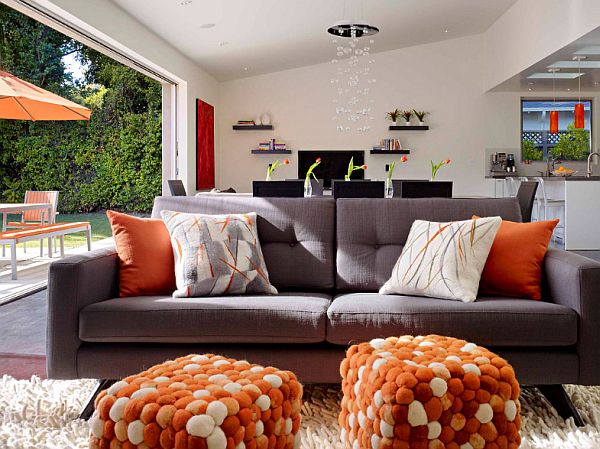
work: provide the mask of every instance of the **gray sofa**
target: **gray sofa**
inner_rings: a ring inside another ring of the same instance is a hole
[[[349,343],[393,335],[435,333],[463,338],[486,346],[507,358],[515,368],[520,382],[527,384],[600,384],[600,263],[560,250],[549,250],[544,262],[544,301],[487,297],[470,304],[429,298],[379,295],[376,291],[388,278],[415,218],[437,221],[466,219],[475,214],[520,221],[520,209],[515,199],[394,199],[266,198],[207,196],[199,197],[156,197],[153,216],[158,216],[162,209],[213,214],[257,211],[260,240],[271,279],[280,292],[279,296],[249,296],[176,299],[165,297],[118,298],[118,265],[115,250],[107,249],[70,257],[51,263],[49,276],[48,375],[53,378],[116,378],[137,372],[155,363],[189,353],[217,353],[294,370],[303,382],[339,382],[339,364]]]

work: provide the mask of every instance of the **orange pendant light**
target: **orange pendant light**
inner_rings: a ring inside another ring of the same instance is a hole
[[[584,106],[581,102],[581,60],[586,59],[586,56],[575,56],[573,59],[578,61],[578,87],[579,99],[577,104],[575,104],[574,111],[574,127],[582,130],[585,126],[585,120],[584,115],[585,113]]]
[[[550,133],[557,133],[559,124],[559,115],[557,110],[551,110],[550,113],[550,130],[549,128]],[[553,108],[557,107],[556,106],[555,83],[555,73],[561,69],[556,68],[552,68],[548,70],[553,74],[552,80],[553,84]]]

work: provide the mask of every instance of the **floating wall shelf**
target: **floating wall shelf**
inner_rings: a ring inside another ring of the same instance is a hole
[[[273,125],[233,125],[233,130],[273,130]]]
[[[409,131],[422,131],[429,130],[429,126],[427,125],[397,125],[395,126],[389,126],[389,130],[392,131],[400,131],[404,130]]]
[[[370,149],[370,154],[404,154],[402,155],[410,154],[410,150],[409,149],[395,150],[384,150],[372,149],[371,151]]]
[[[251,150],[252,155],[253,154],[290,154],[293,152],[290,150],[262,150],[255,149]]]

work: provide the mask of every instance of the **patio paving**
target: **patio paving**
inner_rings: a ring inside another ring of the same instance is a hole
[[[60,258],[59,252],[55,253],[53,258],[48,257],[46,248],[43,258],[39,256],[39,244],[36,242],[30,242],[25,253],[22,245],[19,245],[17,254],[18,268],[17,270],[18,280],[11,280],[10,260],[9,249],[3,258],[0,251],[0,304],[7,303],[39,291],[43,289],[47,286],[47,278],[48,266],[51,262]],[[113,238],[106,238],[92,243],[92,249],[97,249],[115,245]],[[65,256],[87,252],[87,248],[84,244],[83,246],[65,250]]]

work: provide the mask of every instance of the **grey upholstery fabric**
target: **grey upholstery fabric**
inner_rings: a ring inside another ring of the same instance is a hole
[[[429,199],[341,199],[336,202],[336,222],[337,258],[336,289],[347,291],[377,291],[389,278],[409,233],[412,223],[417,219],[442,222],[470,219],[474,214],[482,217],[493,216],[501,216],[504,220],[521,221],[520,208],[516,198],[489,199],[457,199],[431,198]]]
[[[600,263],[576,254],[550,249],[545,256],[544,269],[546,281],[552,301],[556,303],[570,308],[577,312],[579,319],[577,347],[580,362],[579,371],[579,383],[586,385],[600,385]]]
[[[170,210],[183,212],[213,214],[257,212],[258,218],[257,223],[261,247],[267,266],[271,283],[278,289],[301,288],[326,290],[334,288],[334,237],[335,201],[331,198],[259,198],[235,196],[206,196],[197,197],[156,197],[152,217],[160,218],[161,210]]]
[[[77,378],[76,366],[78,349],[81,342],[78,336],[79,310],[88,305],[118,295],[118,261],[116,251],[112,249],[101,249],[55,261],[50,264],[48,279],[48,312],[47,335],[47,373],[50,378]]]
[[[149,296],[145,297],[116,298],[92,304],[81,310],[79,317],[79,335],[81,340],[91,342],[226,343],[317,343],[325,340],[326,312],[332,298],[327,294],[288,293],[277,295],[255,295],[191,298],[180,298]]]
[[[375,293],[358,293],[342,295],[335,298],[328,310],[327,342],[344,345],[392,335],[420,335],[433,334],[446,335],[465,339],[482,345],[524,347],[574,345],[577,341],[577,314],[570,308],[540,301],[500,298],[481,298],[472,303],[421,297],[393,295],[382,295]]]

